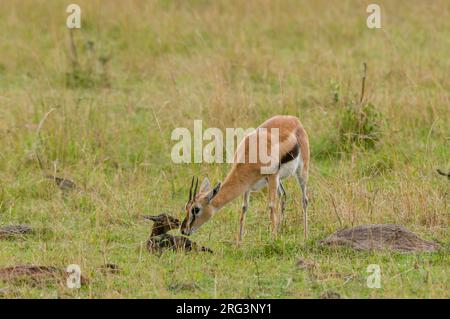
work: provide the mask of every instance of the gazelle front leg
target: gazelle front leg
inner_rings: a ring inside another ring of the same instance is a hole
[[[237,246],[239,247],[241,245],[243,236],[244,234],[244,229],[245,219],[249,204],[250,191],[248,191],[244,193],[243,198],[243,202],[242,209],[240,217],[240,228],[238,236]]]
[[[278,223],[279,217],[277,211],[277,194],[279,183],[279,178],[278,174],[273,174],[275,175],[270,175],[268,178],[268,185],[269,207],[270,211],[271,227],[272,233],[275,237],[277,235]]]

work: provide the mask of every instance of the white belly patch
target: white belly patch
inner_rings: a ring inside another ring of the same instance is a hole
[[[293,160],[281,165],[279,172],[279,176],[281,180],[288,177],[294,175],[299,165],[300,159],[300,157],[298,157]],[[250,191],[254,192],[259,190],[266,186],[267,186],[267,179],[265,178],[261,178],[261,179],[251,186]]]
[[[293,175],[298,167],[299,163],[299,157],[298,157],[293,160],[281,165],[279,173],[280,178],[282,179],[290,176]]]

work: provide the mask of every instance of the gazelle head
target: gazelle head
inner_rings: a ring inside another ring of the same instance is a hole
[[[211,204],[211,200],[216,196],[220,189],[221,184],[220,182],[212,189],[210,189],[210,184],[208,178],[205,178],[201,184],[199,192],[197,194],[198,178],[193,177],[191,183],[189,194],[189,199],[185,206],[186,216],[181,226],[181,234],[189,236],[210,219],[215,212],[215,208]],[[195,178],[195,187],[193,192],[194,182]]]

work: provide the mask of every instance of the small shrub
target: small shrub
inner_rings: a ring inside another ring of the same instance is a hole
[[[93,41],[86,41],[86,42],[82,51],[83,56],[79,56],[72,34],[71,35],[71,62],[72,66],[70,71],[66,72],[65,77],[65,85],[69,88],[86,88],[105,87],[109,87],[110,83],[107,70],[107,64],[110,56],[98,54]]]
[[[341,93],[340,83],[333,80],[330,83],[330,91],[333,103],[338,103],[341,99]]]
[[[89,73],[77,68],[71,71],[66,73],[65,83],[66,87],[71,88],[89,88],[94,87],[96,82],[95,80],[90,73]]]
[[[373,149],[377,142],[381,139],[383,130],[384,120],[383,114],[371,103],[367,103],[360,106],[354,103],[344,107],[337,120],[339,144],[342,150],[347,151],[351,150],[355,146],[365,149]]]

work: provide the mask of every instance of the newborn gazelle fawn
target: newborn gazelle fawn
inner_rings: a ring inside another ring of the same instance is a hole
[[[192,179],[188,202],[185,207],[186,211],[186,216],[181,226],[181,232],[186,235],[190,235],[211,218],[219,209],[239,196],[243,195],[243,202],[240,220],[240,227],[238,235],[238,245],[243,239],[245,218],[249,204],[249,197],[251,192],[257,191],[268,185],[268,200],[272,232],[275,236],[283,216],[286,196],[281,180],[290,176],[295,176],[300,186],[302,194],[302,203],[304,214],[304,235],[306,240],[308,232],[308,220],[307,209],[308,201],[306,190],[310,154],[308,136],[298,118],[291,116],[275,116],[266,121],[245,137],[239,145],[236,151],[233,164],[223,183],[219,183],[211,189],[208,178],[204,179],[197,194],[198,178],[193,193],[194,179]],[[244,154],[244,159],[252,158],[250,152],[255,150],[251,145],[252,141],[258,141],[257,146],[261,140],[266,141],[266,150],[272,150],[274,145],[277,151],[269,156],[276,159],[276,168],[268,173],[263,169],[268,166],[257,156],[256,161],[240,160]],[[274,129],[278,129],[278,138],[274,138],[270,132]],[[278,213],[278,197],[281,197],[281,214]]]
[[[177,229],[181,226],[179,220],[167,214],[162,214],[155,216],[145,216],[143,218],[154,222],[151,234],[147,241],[147,248],[149,252],[161,252],[167,249],[186,251],[204,251],[212,253],[212,252],[209,248],[200,246],[185,237],[179,236],[174,236],[166,233],[171,230]]]

